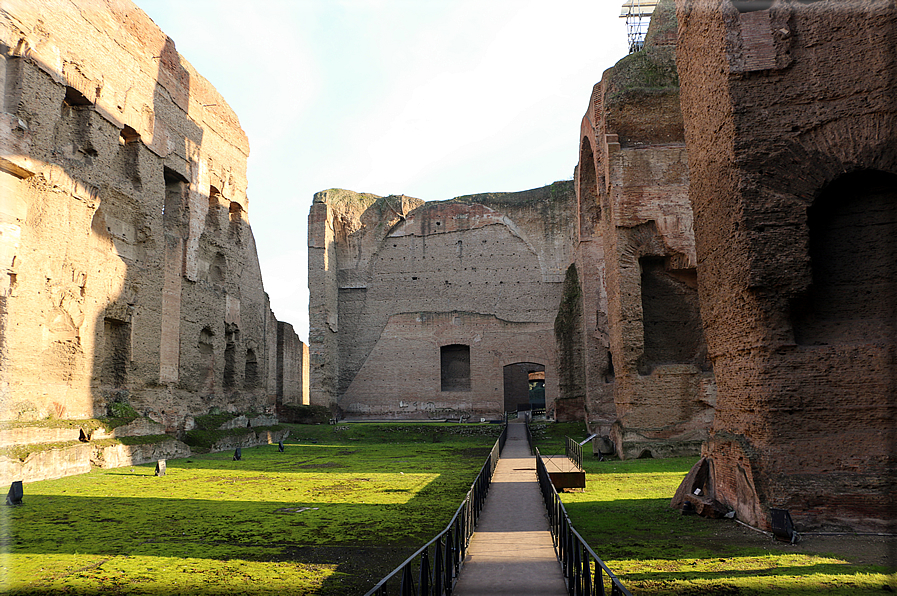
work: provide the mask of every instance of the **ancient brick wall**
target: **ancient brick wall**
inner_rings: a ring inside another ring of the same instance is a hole
[[[644,49],[621,60],[595,85],[581,128],[581,148],[578,178],[580,222],[589,220],[592,232],[580,235],[580,253],[587,244],[600,243],[600,265],[592,265],[599,274],[597,300],[600,324],[588,323],[583,335],[600,335],[602,348],[589,359],[588,373],[603,378],[613,391],[613,428],[609,430],[621,457],[660,456],[698,452],[712,420],[716,388],[706,355],[698,302],[691,206],[688,201],[688,172],[675,63],[675,7],[670,1],[661,3],[654,13]],[[597,251],[581,260],[597,264]],[[584,294],[596,291],[583,285]]]
[[[2,259],[2,364],[0,384],[0,420],[29,420],[51,416],[77,418],[104,415],[109,402],[124,400],[171,431],[182,429],[188,416],[207,413],[211,407],[247,411],[275,405],[273,317],[264,291],[248,214],[246,183],[247,140],[227,102],[177,52],[173,43],[144,13],[128,2],[15,2],[0,14],[0,251]]]
[[[278,322],[277,326],[276,355],[276,365],[277,369],[276,382],[276,404],[309,404],[309,371],[308,346],[299,340],[290,323]]]
[[[426,203],[403,196],[380,197],[337,190],[317,194],[309,218],[309,255],[311,390],[312,403],[337,406],[344,415],[363,417],[445,417],[459,415],[496,418],[504,411],[503,366],[520,362],[544,365],[547,401],[558,396],[553,327],[560,301],[564,272],[570,262],[575,213],[571,183],[557,183],[545,188],[519,193],[501,193],[460,197],[451,201]],[[441,355],[448,346],[465,346],[469,366],[465,383],[444,388]]]
[[[710,489],[745,522],[770,527],[769,507],[789,509],[800,530],[816,526],[879,528],[894,520],[895,385],[895,239],[897,235],[897,163],[894,44],[897,39],[897,12],[887,1],[750,2],[678,0],[678,58],[695,223],[699,291],[709,353],[720,389],[712,435],[703,452],[714,462]]]

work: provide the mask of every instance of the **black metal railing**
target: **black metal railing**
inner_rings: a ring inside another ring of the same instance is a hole
[[[541,492],[548,512],[550,529],[556,553],[561,564],[569,596],[606,596],[605,580],[609,582],[610,596],[632,596],[619,580],[574,528],[560,499],[551,481],[538,449],[536,449],[536,469]]]
[[[565,454],[568,459],[577,466],[577,468],[581,470],[583,469],[582,462],[582,447],[579,443],[567,436],[565,438]]]
[[[375,585],[365,596],[386,596],[390,594],[401,596],[439,596],[451,594],[458,577],[471,538],[473,534],[490,486],[493,474],[507,439],[507,425],[505,425],[473,484],[446,528]]]

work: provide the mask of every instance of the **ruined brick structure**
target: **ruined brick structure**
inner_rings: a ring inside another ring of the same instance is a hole
[[[516,407],[520,388],[543,373],[546,406],[558,420],[586,420],[594,432],[612,437],[622,457],[697,454],[712,419],[716,391],[700,324],[687,167],[675,65],[675,7],[668,0],[653,21],[645,50],[624,59],[595,86],[581,130],[581,157],[574,182],[519,193],[469,196],[441,203],[426,203],[403,196],[383,197],[333,190],[317,194],[309,218],[311,403],[332,405],[341,416],[392,418],[495,417]],[[445,378],[452,366],[461,367],[463,380]]]
[[[303,347],[289,326],[275,320],[264,290],[248,214],[246,167],[249,143],[228,103],[177,52],[173,42],[139,9],[125,1],[62,0],[51,2],[14,2],[0,11],[0,355],[0,421],[26,421],[52,417],[78,419],[105,415],[111,402],[126,402],[173,433],[190,428],[192,417],[215,408],[238,412],[271,410],[277,401],[303,402]]]
[[[310,357],[312,404],[330,405],[342,416],[374,418],[495,418],[529,400],[528,394],[511,392],[511,387],[528,387],[529,375],[544,374],[545,403],[551,409],[558,394],[558,370],[553,327],[561,297],[565,271],[570,262],[575,223],[574,195],[570,181],[524,192],[477,195],[429,203],[403,196],[380,197],[335,189],[316,194],[309,218]],[[505,384],[505,376],[522,378]]]
[[[580,157],[576,179],[579,219],[579,238],[576,266],[580,273],[584,318],[581,332],[586,354],[582,367],[585,389],[593,401],[610,389],[613,407],[603,420],[612,422],[611,436],[621,457],[662,456],[697,453],[712,420],[716,389],[706,352],[698,303],[691,207],[688,200],[689,182],[675,61],[676,21],[673,0],[658,3],[642,50],[620,60],[594,88],[581,127]]]
[[[894,47],[897,42],[897,11],[889,0],[750,1],[678,0],[678,61],[694,214],[701,313],[719,388],[718,403],[711,436],[703,450],[708,462],[704,488],[748,523],[770,527],[769,507],[788,509],[801,530],[819,526],[880,529],[895,520],[895,450],[897,283],[897,85]]]

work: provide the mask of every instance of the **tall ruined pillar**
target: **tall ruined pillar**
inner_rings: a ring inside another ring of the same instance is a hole
[[[678,0],[679,37],[677,58],[690,174],[702,319],[718,385],[718,403],[712,433],[702,452],[707,459],[705,493],[735,510],[737,518],[768,529],[771,525],[770,508],[789,510],[799,531],[815,527],[884,529],[895,520],[895,452],[897,281],[894,271],[897,237],[897,88],[894,46],[897,41],[897,9],[887,0],[774,2],[715,0]]]
[[[661,0],[654,11],[643,49],[620,60],[595,87],[581,126],[579,177],[581,240],[585,239],[584,224],[591,220],[590,242],[580,242],[580,254],[602,259],[595,271],[605,295],[591,306],[605,331],[603,352],[594,349],[587,370],[592,373],[592,385],[612,389],[616,417],[609,433],[621,458],[656,457],[696,454],[709,429],[715,397],[714,375],[707,365],[698,304],[691,208],[688,199],[688,173],[675,60],[676,18],[673,0]],[[584,254],[583,246],[600,244],[600,249]]]
[[[330,406],[336,403],[337,395],[336,390],[339,368],[338,333],[338,302],[337,263],[334,232],[333,213],[326,202],[326,192],[316,194],[310,211],[308,225],[308,237],[309,331],[309,400],[312,405]]]

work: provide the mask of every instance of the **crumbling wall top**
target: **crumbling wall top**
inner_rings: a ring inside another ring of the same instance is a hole
[[[245,156],[249,153],[248,140],[235,113],[215,88],[178,53],[172,40],[141,10],[129,2],[107,0],[95,3],[59,0],[50,9],[43,3],[13,2],[13,10],[0,12],[0,42],[7,47],[6,53],[33,61],[59,83],[76,89],[93,104],[97,113],[119,127],[126,125],[134,129],[149,149],[163,157],[177,149],[177,131],[167,130],[165,117],[156,106],[156,94],[161,92],[203,129],[212,129]],[[128,61],[118,58],[123,49],[129,56]]]
[[[603,116],[605,133],[617,135],[622,146],[658,143],[684,143],[684,134],[679,101],[679,82],[676,64],[676,40],[677,22],[675,6],[672,0],[662,0],[655,9],[643,49],[623,58],[612,68],[604,72],[602,79],[603,101],[595,116],[593,123],[597,128],[598,122]]]

